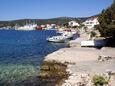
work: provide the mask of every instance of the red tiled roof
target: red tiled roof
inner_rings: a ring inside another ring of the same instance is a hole
[[[88,19],[87,20],[87,21],[91,20],[92,21],[98,17],[92,17]]]

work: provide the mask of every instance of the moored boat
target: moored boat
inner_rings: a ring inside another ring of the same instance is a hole
[[[60,43],[65,42],[65,38],[62,36],[52,36],[54,37],[47,38],[48,43],[49,42],[53,42]]]
[[[64,42],[68,39],[72,38],[73,36],[73,34],[69,33],[65,33],[59,36],[55,36],[48,38],[47,39],[48,42]]]
[[[37,25],[38,24],[26,24],[26,25],[19,27],[16,28],[16,30],[35,30],[35,29]]]
[[[62,34],[67,32],[68,33],[74,34],[73,35],[77,33],[76,30],[70,29],[64,29],[66,30],[61,29],[57,31],[57,33],[61,33]]]
[[[74,35],[70,32],[66,32],[61,35],[62,36],[66,39],[71,39],[73,36]]]

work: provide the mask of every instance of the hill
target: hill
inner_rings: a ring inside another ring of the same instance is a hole
[[[90,17],[81,17],[77,18],[69,17],[58,17],[58,18],[44,19],[23,19],[8,21],[0,21],[0,27],[11,26],[12,27],[16,25],[18,25],[22,26],[28,23],[36,23],[37,25],[50,24],[54,24],[61,25],[68,22],[73,20],[79,22],[80,23],[84,21]],[[96,14],[96,16],[97,16],[97,15]]]

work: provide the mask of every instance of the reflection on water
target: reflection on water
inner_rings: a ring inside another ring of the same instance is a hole
[[[0,85],[3,86],[20,86],[21,83],[21,86],[38,86],[39,82],[37,81],[39,81],[37,77],[40,64],[42,63],[43,59],[44,56],[54,51],[63,47],[65,47],[65,44],[63,43],[60,44],[56,43],[57,44],[52,43],[48,43],[46,40],[46,39],[48,36],[52,36],[56,34],[56,32],[54,31],[16,31],[10,30],[12,31],[4,30],[0,30]]]

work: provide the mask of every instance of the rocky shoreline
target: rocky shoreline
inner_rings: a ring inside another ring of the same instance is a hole
[[[43,86],[61,86],[62,83],[64,83],[64,81],[68,78],[69,74],[66,70],[67,68],[67,64],[66,63],[64,64],[54,61],[49,62],[51,61],[44,61],[41,67],[39,75],[39,78],[41,82],[40,85]]]
[[[107,86],[114,86],[115,82],[115,52],[114,54],[115,48],[102,48],[101,50],[93,48],[83,48],[73,47],[71,48],[64,48],[54,52],[50,54],[45,57],[43,65],[42,64],[41,69],[39,75],[39,76],[44,83],[44,80],[46,84],[41,86],[96,86],[95,83],[99,84],[99,83],[103,84],[102,86],[106,85]],[[101,81],[98,82],[98,80],[99,80]],[[101,60],[100,58],[101,55]],[[96,75],[96,80],[95,78]],[[97,83],[96,81],[97,80]]]

